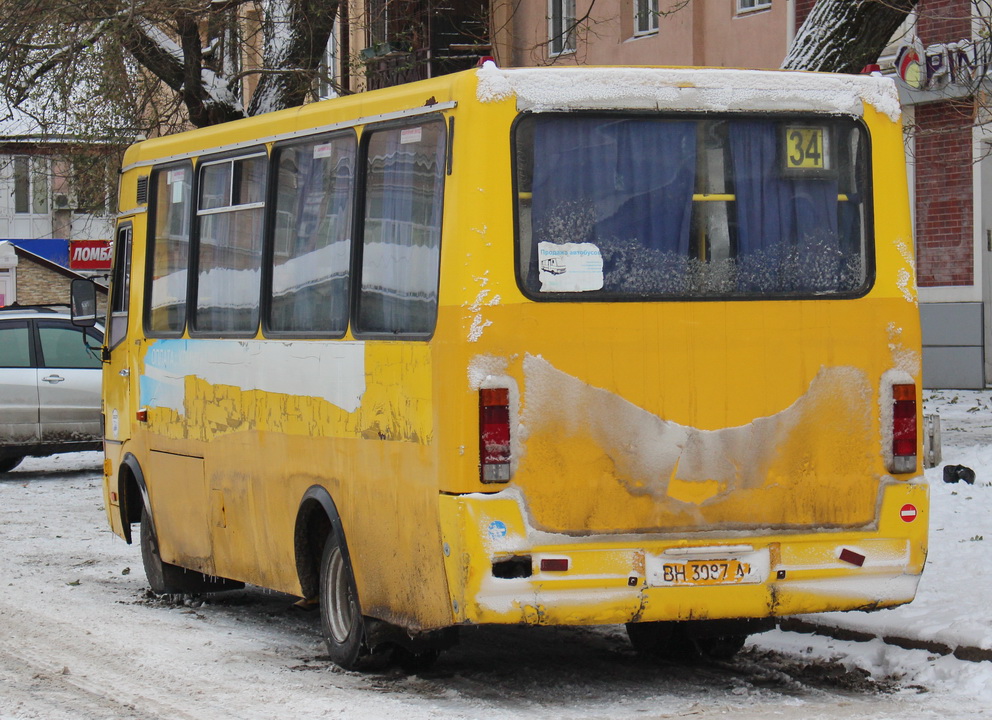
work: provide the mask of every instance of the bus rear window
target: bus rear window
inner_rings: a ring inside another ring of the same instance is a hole
[[[726,116],[667,117],[538,114],[523,117],[514,131],[518,270],[522,290],[534,299],[591,300],[649,298],[756,298],[862,294],[870,285],[868,145],[863,125],[853,119],[821,116],[786,117]]]

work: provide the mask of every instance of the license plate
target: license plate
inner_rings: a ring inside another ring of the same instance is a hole
[[[654,587],[675,586],[699,586],[761,583],[767,576],[768,568],[768,552],[752,552],[738,557],[686,558],[685,559],[662,556],[654,556],[646,560],[647,584]]]

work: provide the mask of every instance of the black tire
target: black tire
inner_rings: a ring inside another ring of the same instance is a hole
[[[159,546],[150,515],[146,507],[142,507],[140,526],[140,544],[144,570],[152,592],[158,595],[175,594],[199,594],[244,588],[243,582],[214,577],[162,561],[159,551]]]
[[[748,637],[745,633],[740,635],[727,635],[712,637],[700,638],[695,641],[701,655],[716,660],[728,660],[735,656],[743,647]]]
[[[627,634],[632,646],[639,654],[669,660],[685,660],[695,658],[698,654],[696,644],[687,636],[683,627],[677,622],[639,622],[641,623],[626,623]]]
[[[630,643],[636,652],[646,655],[659,655],[659,649],[665,646],[671,639],[672,629],[670,623],[654,622],[626,623],[626,630]]]
[[[710,635],[700,631],[705,627],[698,624],[674,622],[647,622],[645,623],[627,623],[626,628],[631,644],[638,653],[668,660],[696,660],[703,658],[718,660],[729,660],[742,649],[749,634]]]
[[[17,457],[9,457],[0,459],[0,474],[9,472],[18,466],[23,461],[24,457],[22,455]]]
[[[167,594],[181,593],[181,576],[183,569],[162,561],[159,551],[158,542],[148,509],[143,506],[140,523],[140,542],[143,564],[147,580],[153,593],[160,595]]]
[[[415,674],[427,670],[434,665],[440,656],[442,650],[436,649],[431,649],[415,652],[400,646],[396,646],[391,653],[390,661],[401,668],[406,674]]]
[[[334,527],[325,542],[320,565],[320,608],[323,632],[329,658],[336,664],[346,670],[356,670],[370,654],[365,637],[365,625],[347,550],[339,529]]]

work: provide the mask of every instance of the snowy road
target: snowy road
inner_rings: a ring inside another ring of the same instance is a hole
[[[431,671],[411,678],[391,670],[364,675],[342,672],[323,658],[318,616],[293,607],[294,598],[252,588],[209,598],[201,605],[172,603],[147,596],[139,550],[109,533],[102,508],[99,453],[30,460],[0,483],[0,719],[82,720],[116,718],[396,718],[697,718],[992,718],[987,688],[992,686],[992,663],[970,663],[872,644],[852,644],[779,632],[758,636],[734,662],[689,666],[644,662],[630,650],[622,629],[476,628],[463,634],[461,645],[446,653]]]

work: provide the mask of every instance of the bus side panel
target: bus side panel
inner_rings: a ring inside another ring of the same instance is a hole
[[[301,498],[315,484],[328,490],[341,516],[365,613],[410,628],[442,627],[450,624],[437,509],[431,350],[426,343],[365,343],[180,340],[158,342],[157,351],[146,354],[144,370],[147,378],[170,378],[168,389],[149,382],[142,384],[142,405],[148,408],[148,437],[152,448],[202,453],[202,465],[198,487],[198,502],[184,516],[170,514],[169,535],[198,539],[208,527],[207,545],[212,567],[193,562],[193,545],[166,557],[181,565],[299,595],[293,532]],[[167,474],[155,470],[148,484],[166,482]],[[174,497],[188,500],[194,493],[186,492]]]

